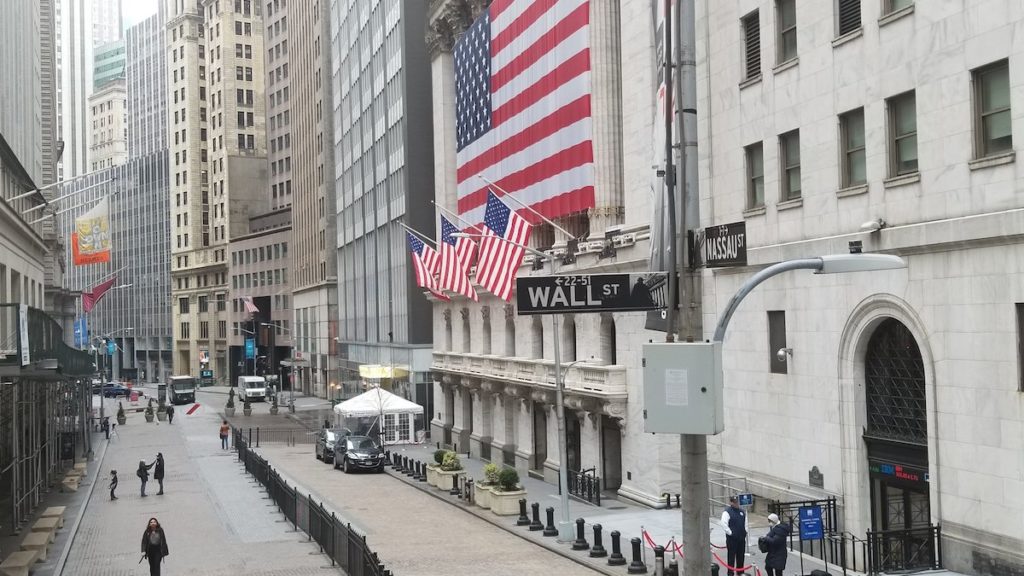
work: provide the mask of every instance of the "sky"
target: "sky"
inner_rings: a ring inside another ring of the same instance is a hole
[[[154,14],[156,14],[159,0],[124,0],[122,3],[122,13],[124,24],[126,28],[135,24]]]

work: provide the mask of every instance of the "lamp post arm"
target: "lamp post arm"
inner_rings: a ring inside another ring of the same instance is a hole
[[[824,264],[823,258],[815,258],[799,259],[781,262],[770,266],[758,272],[746,280],[732,297],[721,314],[714,333],[713,341],[722,343],[727,328],[733,314],[743,299],[757,286],[769,278],[788,271],[803,269],[821,270]]]

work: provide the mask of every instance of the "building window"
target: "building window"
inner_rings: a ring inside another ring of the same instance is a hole
[[[889,175],[893,177],[918,172],[918,155],[916,129],[916,99],[914,91],[888,99],[887,106],[889,117],[889,145],[890,167]]]
[[[189,339],[190,337],[189,322],[180,322],[180,339]]]
[[[764,206],[764,184],[763,161],[763,144],[760,142],[745,147],[746,163],[748,209]]]
[[[890,14],[911,6],[914,4],[914,0],[884,0],[884,14]]]
[[[777,57],[778,63],[784,63],[797,57],[797,37],[795,0],[778,0],[777,5],[777,28],[778,32],[777,45],[778,52]]]
[[[837,21],[838,37],[861,29],[861,0],[837,0]]]
[[[1004,60],[973,72],[974,97],[975,157],[981,158],[1012,150],[1012,132],[1010,90],[1008,61]]]
[[[226,325],[226,321],[218,321],[218,331],[217,338],[226,338],[227,334]]]
[[[202,314],[208,312],[208,296],[199,296],[198,300],[199,310]]]
[[[781,180],[782,188],[782,200],[801,198],[800,140],[798,129],[779,136],[780,159],[782,176]]]
[[[206,321],[200,321],[200,332],[199,339],[209,339],[209,323]]]
[[[760,28],[759,27],[759,11],[756,10],[742,19],[742,25],[744,37],[745,72],[747,80],[758,78],[761,74]]]
[[[770,369],[771,373],[780,374],[786,374],[788,371],[788,352],[786,340],[786,323],[784,311],[768,311],[768,320]]]
[[[187,297],[179,298],[179,314],[189,314],[189,300]]]
[[[862,107],[844,114],[840,116],[840,126],[842,150],[842,172],[841,187],[845,188],[866,184],[866,151],[865,142],[864,111]]]

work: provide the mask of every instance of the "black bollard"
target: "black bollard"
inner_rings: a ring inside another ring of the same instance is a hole
[[[460,476],[452,476],[452,487],[449,491],[449,495],[455,496],[459,496],[461,492],[459,484]]]
[[[585,520],[579,517],[576,521],[576,529],[577,537],[572,546],[572,550],[586,550],[591,547],[585,538]]]
[[[675,496],[676,502],[676,506],[677,508],[681,508],[681,496],[680,494],[676,494]]]
[[[608,559],[608,565],[615,566],[626,565],[626,560],[621,553],[620,540],[621,534],[617,531],[612,531],[610,534],[612,547],[612,551]]]
[[[665,572],[666,576],[679,576],[679,568],[677,559],[673,558],[669,563],[668,567],[667,567]]]
[[[654,549],[655,558],[654,561],[655,576],[664,576],[665,562],[665,548],[660,545],[656,545]]]
[[[474,481],[470,478],[465,482],[464,487],[464,499],[468,502],[473,503],[473,485]]]
[[[415,461],[410,457],[407,462],[408,466],[405,473],[407,476],[414,477],[416,469],[415,468]]]
[[[647,572],[647,567],[641,559],[641,539],[635,537],[631,539],[632,555],[632,560],[627,569],[627,573],[632,574],[643,574]]]
[[[526,506],[527,502],[525,498],[519,500],[519,517],[516,524],[518,526],[525,526],[530,524],[530,520],[527,516],[526,510]]]
[[[546,510],[546,519],[547,523],[545,527],[543,532],[543,536],[549,537],[558,536],[558,531],[554,524],[554,508],[549,506]]]
[[[719,564],[713,563],[711,565],[711,576],[719,576],[720,570]]]
[[[543,530],[544,527],[540,520],[539,507],[540,507],[539,503],[535,502],[531,504],[532,521],[529,526],[529,531],[536,531]]]
[[[598,524],[593,525],[594,544],[589,555],[591,557],[603,557],[607,556],[607,552],[602,544],[602,526]]]
[[[405,466],[405,456],[399,455],[398,458],[398,464],[396,468],[396,469],[399,473],[404,472]]]
[[[426,482],[426,473],[427,465],[421,462],[420,465],[420,473],[418,479],[421,482]]]

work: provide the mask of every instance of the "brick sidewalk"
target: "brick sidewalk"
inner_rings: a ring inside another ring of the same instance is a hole
[[[130,415],[127,426],[118,427],[119,435],[111,440],[100,470],[98,482],[70,551],[63,573],[76,576],[148,574],[148,563],[139,564],[141,536],[149,517],[158,517],[166,531],[170,554],[164,562],[164,574],[281,576],[340,573],[301,533],[294,533],[258,485],[245,475],[232,451],[220,451],[217,433],[219,418],[214,409],[204,407],[188,417],[184,406],[177,410],[174,426],[157,422],[146,424],[142,414]],[[141,498],[135,470],[141,458],[150,463],[160,451],[167,461],[166,494],[157,497],[158,486],[152,479],[147,487],[147,498]],[[117,501],[110,501],[106,489],[110,469],[117,469],[120,480]]]

